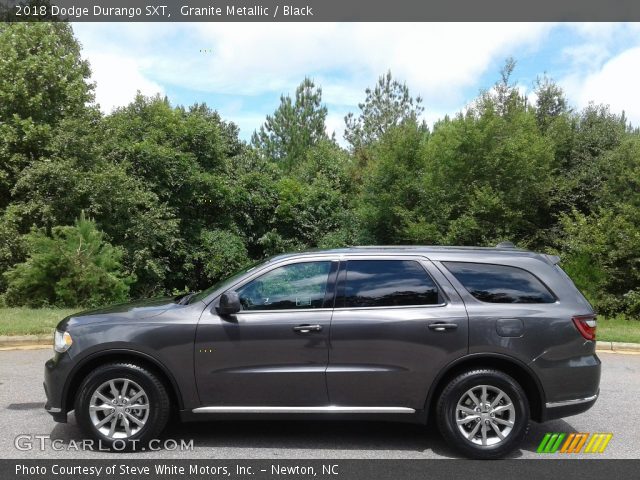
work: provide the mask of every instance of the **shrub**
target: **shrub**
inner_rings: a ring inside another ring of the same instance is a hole
[[[27,259],[4,273],[8,286],[5,296],[6,305],[14,306],[25,305],[31,307],[53,306],[62,307],[91,307],[124,301],[128,298],[129,286],[133,279],[123,273],[121,265],[123,250],[108,243],[94,221],[85,218],[83,213],[73,226],[59,226],[52,229],[51,235],[47,235],[43,230],[34,229],[24,237],[27,248]]]
[[[215,229],[202,231],[200,237],[200,248],[194,256],[194,261],[200,268],[202,279],[200,283],[207,287],[218,281],[227,277],[247,265],[249,261],[246,247],[243,239],[233,232]]]

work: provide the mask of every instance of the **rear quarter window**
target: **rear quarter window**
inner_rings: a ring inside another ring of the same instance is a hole
[[[442,262],[445,266],[470,294],[480,301],[491,303],[554,303],[557,299],[544,284],[531,273],[521,268],[503,265],[459,262]]]

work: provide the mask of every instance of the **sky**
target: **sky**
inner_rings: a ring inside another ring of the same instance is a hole
[[[389,70],[395,78],[407,84],[412,94],[423,98],[424,118],[428,124],[464,109],[482,90],[490,88],[498,80],[500,70],[507,57],[512,57],[518,62],[512,79],[523,93],[532,99],[536,78],[544,74],[561,84],[573,108],[582,109],[591,102],[609,105],[614,113],[624,111],[634,126],[640,126],[640,24],[604,23],[277,23],[74,23],[73,28],[83,48],[82,55],[90,62],[96,87],[96,100],[105,114],[130,102],[138,90],[146,95],[165,94],[175,106],[204,102],[240,127],[240,137],[246,140],[278,106],[282,94],[294,95],[296,87],[307,75],[322,87],[323,101],[328,108],[327,129],[343,143],[344,116],[349,112],[358,113],[358,104],[365,99],[365,88],[374,86],[379,76]]]

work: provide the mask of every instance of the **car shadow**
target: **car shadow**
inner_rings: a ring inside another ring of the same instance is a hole
[[[44,409],[44,402],[25,402],[21,403],[12,403],[5,407],[9,410],[23,411],[26,410],[39,410]]]
[[[193,439],[195,449],[208,448],[254,449],[284,450],[291,449],[316,451],[321,450],[385,450],[408,451],[418,453],[431,450],[440,455],[453,458],[458,455],[446,445],[435,428],[426,429],[425,426],[406,423],[363,421],[312,421],[270,420],[250,421],[235,421],[171,422],[159,438],[162,440],[169,439],[188,442]],[[69,414],[68,423],[55,425],[51,432],[51,440],[60,440],[64,445],[73,442],[79,443],[85,438],[77,425],[73,414]]]
[[[521,446],[521,450],[524,450],[532,452],[536,452],[539,445],[545,434],[550,432],[565,433],[574,433],[578,431],[573,426],[563,419],[557,419],[559,420],[554,420],[543,423],[531,423],[530,429],[528,434]]]
[[[331,420],[315,421],[268,420],[252,421],[235,421],[171,422],[161,436],[161,440],[171,439],[178,441],[193,442],[195,449],[267,449],[271,451],[283,450],[286,457],[286,450],[333,451],[351,451],[355,450],[411,452],[418,455],[430,451],[443,458],[463,458],[453,449],[448,446],[434,426],[430,424],[427,429],[422,425],[402,423],[367,421],[335,421]],[[540,424],[532,423],[528,434],[520,448],[506,458],[521,458],[524,451],[535,452],[545,433],[550,432],[576,432],[574,428],[562,419]],[[51,433],[51,438],[60,440],[65,444],[72,442],[80,443],[84,438],[71,413],[67,424],[56,424]]]

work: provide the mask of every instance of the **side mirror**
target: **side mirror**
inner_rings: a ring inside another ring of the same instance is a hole
[[[220,299],[219,304],[216,309],[219,315],[231,315],[237,313],[241,310],[241,305],[239,296],[236,291],[227,291],[221,295]]]

